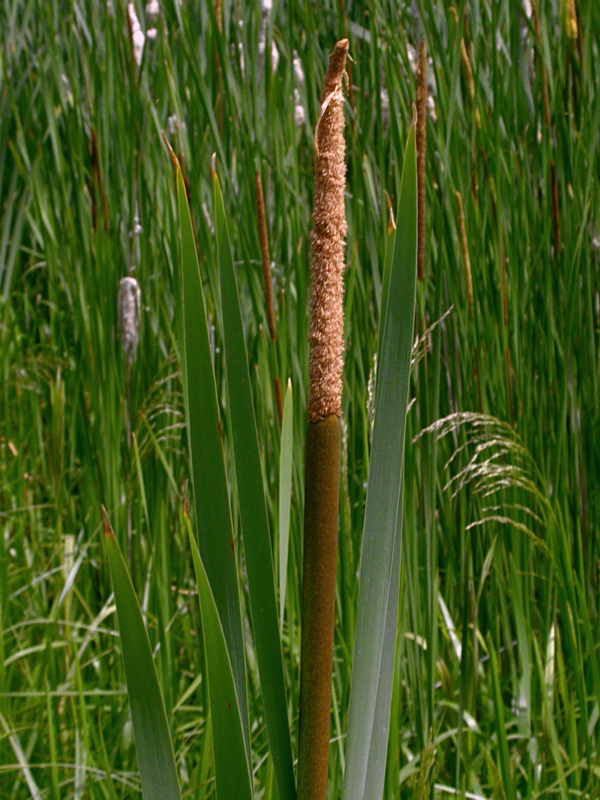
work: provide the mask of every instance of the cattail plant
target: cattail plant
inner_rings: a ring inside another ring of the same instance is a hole
[[[315,135],[313,228],[311,234],[311,303],[309,333],[310,352],[309,371],[308,420],[305,460],[305,502],[303,576],[301,608],[302,625],[298,775],[298,800],[320,800],[326,797],[333,641],[340,456],[340,427],[343,353],[343,278],[346,225],[344,201],[345,179],[345,153],[342,82],[348,50],[348,39],[338,41],[330,57],[324,84]]]

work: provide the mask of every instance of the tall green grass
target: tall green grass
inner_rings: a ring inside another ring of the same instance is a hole
[[[369,381],[378,337],[386,241],[386,192],[396,209],[415,84],[406,45],[426,39],[435,116],[428,117],[426,171],[428,224],[426,280],[417,287],[416,335],[406,430],[405,494],[396,652],[384,797],[597,797],[600,791],[598,764],[598,528],[600,524],[599,269],[600,88],[597,72],[600,8],[593,0],[575,0],[581,38],[569,38],[562,2],[539,1],[540,38],[519,3],[459,3],[455,14],[435,2],[277,3],[264,19],[257,4],[224,2],[222,33],[210,4],[163,3],[156,41],[147,40],[140,68],[133,59],[123,3],[15,1],[0,8],[0,792],[5,797],[120,798],[139,796],[140,785],[99,507],[105,503],[140,599],[166,707],[183,794],[210,798],[215,792],[202,625],[183,506],[184,486],[190,476],[177,348],[178,217],[171,170],[160,135],[165,131],[185,170],[205,296],[220,411],[228,411],[210,156],[216,154],[239,289],[273,553],[278,553],[280,431],[272,378],[293,384],[291,492],[283,648],[291,731],[297,731],[302,482],[307,344],[308,241],[313,133],[325,60],[335,40],[347,34],[352,55],[348,116],[346,351],[338,580],[329,796],[342,794],[361,540],[370,452]],[[275,797],[256,654],[246,635],[251,770],[258,796]],[[143,291],[140,340],[126,402],[126,360],[120,349],[116,304],[119,280],[131,272]],[[268,337],[254,183],[256,167],[263,176],[278,339]],[[472,317],[465,286],[455,191],[461,193],[473,285]],[[550,163],[556,170],[561,249],[554,247]],[[262,29],[280,51],[276,71],[258,50]],[[222,429],[227,474],[234,475],[233,430]],[[551,131],[543,114],[543,64],[547,77]],[[305,121],[295,127],[294,88],[303,104]],[[242,624],[250,625],[250,599],[241,593]],[[473,90],[461,54],[461,38],[471,66]],[[303,66],[302,84],[294,71],[295,53]],[[234,535],[241,532],[234,494]]]

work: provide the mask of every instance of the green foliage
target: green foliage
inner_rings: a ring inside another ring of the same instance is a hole
[[[381,798],[384,784],[395,655],[402,532],[403,476],[405,421],[408,398],[416,287],[417,223],[417,195],[415,134],[413,125],[409,132],[405,153],[398,212],[400,228],[396,231],[392,258],[384,276],[381,334],[378,350],[378,369],[375,392],[373,434],[360,565],[360,577],[350,699],[344,797],[364,800]]]
[[[180,800],[181,798],[169,729],[152,654],[140,607],[123,558],[104,509],[104,517],[106,544],[119,620],[120,635],[133,725],[144,800]]]
[[[223,334],[233,457],[248,586],[249,602],[266,725],[280,800],[292,800],[296,795],[282,656],[279,634],[272,549],[254,409],[238,290],[222,196],[218,178],[213,171],[214,198],[223,326]]]
[[[409,390],[398,624],[384,797],[511,797],[597,797],[600,676],[598,592],[600,493],[599,139],[598,2],[576,0],[581,41],[566,35],[564,2],[539,2],[541,45],[521,4],[503,0],[449,5],[433,2],[279,2],[263,17],[258,3],[224,1],[221,30],[211,4],[165,2],[140,66],[134,62],[124,4],[17,0],[0,5],[0,796],[98,799],[139,797],[140,784],[110,579],[97,508],[107,507],[147,624],[184,795],[214,797],[213,742],[197,584],[181,509],[186,479],[196,493],[184,423],[186,399],[177,347],[181,315],[179,213],[161,131],[182,161],[197,247],[224,461],[237,572],[246,586],[224,349],[210,159],[217,152],[246,346],[273,560],[278,563],[280,457],[291,458],[291,496],[282,655],[293,749],[297,725],[302,483],[312,139],[325,60],[335,39],[347,33],[352,57],[348,97],[346,337],[338,582],[330,770],[330,797],[342,794],[361,541],[371,451],[368,385],[378,338],[386,252],[386,191],[393,209],[398,206],[403,154],[415,92],[407,45],[426,38],[431,101],[427,129],[427,278],[417,286],[416,346]],[[274,797],[273,768],[246,588],[238,599],[248,673],[247,699],[254,793]],[[119,280],[130,273],[139,281],[142,299],[137,355],[128,373],[116,323]],[[276,342],[267,337],[254,189],[256,163],[263,175],[277,325]],[[273,378],[293,384],[292,445],[281,446]],[[462,193],[473,283],[474,315],[469,319],[454,191]],[[562,247],[555,251],[550,163],[555,163]],[[546,67],[552,128],[544,121],[542,64]],[[204,535],[198,506],[192,518],[203,558]],[[461,57],[461,37],[471,65],[473,93]],[[270,64],[271,40],[280,52],[276,70]],[[305,80],[293,70],[296,53]],[[305,114],[296,128],[295,105]]]
[[[217,790],[220,800],[249,800],[253,797],[251,773],[237,692],[226,640],[220,621],[220,617],[189,521],[186,517],[202,616],[203,634],[207,668],[206,672],[209,689]]]

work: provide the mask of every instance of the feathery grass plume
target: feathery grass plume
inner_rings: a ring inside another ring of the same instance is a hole
[[[459,238],[465,276],[465,282],[469,316],[470,320],[474,320],[474,303],[472,277],[469,252],[467,239],[462,198],[461,193],[456,189],[455,196],[457,204],[459,231]]]
[[[425,164],[426,142],[426,108],[427,92],[426,73],[427,61],[425,40],[423,39],[420,44],[417,73],[417,115],[416,138],[417,168],[417,200],[418,216],[417,239],[417,272],[419,280],[424,280],[425,274]]]
[[[302,624],[298,777],[298,800],[325,800],[327,785],[335,595],[341,431],[340,419],[341,409],[343,350],[343,278],[346,225],[344,200],[345,182],[345,152],[342,81],[348,50],[348,39],[338,41],[330,57],[322,94],[315,135],[313,228],[311,232],[311,304],[309,330],[310,345],[308,419],[305,461],[305,510],[301,620]]]

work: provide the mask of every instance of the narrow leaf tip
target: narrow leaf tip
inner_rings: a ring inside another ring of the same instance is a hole
[[[101,504],[101,511],[103,519],[104,529],[104,533],[106,537],[114,537],[114,532],[110,523],[108,515],[105,508],[103,504]]]

